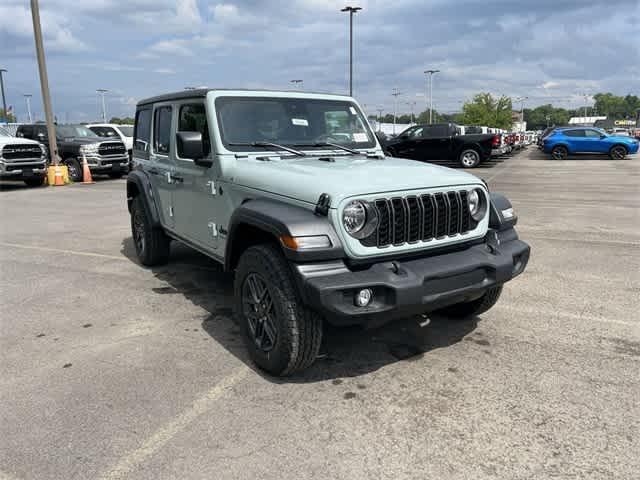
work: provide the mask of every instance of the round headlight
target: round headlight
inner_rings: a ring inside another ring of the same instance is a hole
[[[378,221],[377,208],[368,202],[359,200],[353,200],[346,205],[342,213],[342,219],[343,225],[347,233],[352,237],[360,239],[365,238],[371,234],[378,227]]]
[[[471,217],[476,221],[480,221],[484,216],[486,208],[485,196],[483,192],[479,189],[474,189],[469,192],[468,197],[468,206]]]

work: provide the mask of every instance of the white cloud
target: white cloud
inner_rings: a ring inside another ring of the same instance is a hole
[[[542,84],[542,86],[543,89],[553,89],[558,88],[562,85],[558,82],[552,81],[548,81]]]

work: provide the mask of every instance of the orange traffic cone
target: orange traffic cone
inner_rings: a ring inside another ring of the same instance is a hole
[[[83,153],[82,159],[83,159],[82,165],[83,171],[83,179],[82,184],[90,184],[94,183],[92,179],[91,173],[86,159],[86,157]]]
[[[54,186],[63,186],[65,185],[63,176],[64,177],[62,169],[60,166],[56,165],[55,167],[54,182]]]

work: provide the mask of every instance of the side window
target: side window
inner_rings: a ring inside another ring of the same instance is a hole
[[[600,138],[600,132],[599,132],[595,130],[585,130],[585,137],[590,138]]]
[[[145,152],[149,151],[151,128],[151,109],[144,109],[142,110],[138,110],[136,114],[136,118],[134,130],[134,142],[133,149],[138,151]]]
[[[171,127],[172,107],[168,106],[157,108],[154,113],[154,128],[153,145],[155,153],[164,155],[168,155],[170,151],[171,141]]]
[[[424,132],[423,137],[426,138],[437,138],[444,137],[448,136],[448,127],[445,125],[435,125],[429,126],[424,128]]]
[[[178,131],[183,132],[200,132],[202,136],[204,153],[205,157],[209,155],[210,151],[210,140],[205,105],[201,103],[196,104],[186,104],[181,106],[179,111],[178,126]],[[178,150],[178,156],[181,156],[181,152]]]
[[[567,130],[563,132],[566,136],[573,137],[584,137],[584,130]]]
[[[34,138],[34,135],[33,126],[25,126],[27,125],[19,127],[18,132],[18,133],[22,135],[18,135],[21,136],[25,138],[32,139]]]

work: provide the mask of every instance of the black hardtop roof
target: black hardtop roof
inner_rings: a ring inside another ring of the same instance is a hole
[[[347,96],[347,95],[323,92],[313,92],[294,90],[281,90],[259,89],[227,88],[199,88],[195,89],[191,89],[173,92],[143,99],[138,102],[136,106],[140,106],[175,100],[182,100],[192,98],[202,98],[206,96],[209,91],[243,91],[273,93],[283,92],[292,93],[304,93],[324,95]]]

